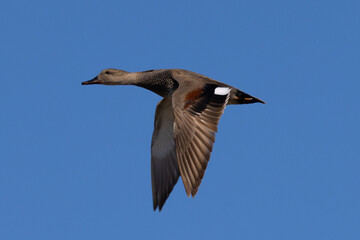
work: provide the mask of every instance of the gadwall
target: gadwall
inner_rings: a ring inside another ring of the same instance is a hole
[[[82,83],[82,85],[98,84],[111,85],[133,85],[145,88],[164,98],[156,106],[154,129],[151,146],[151,169],[153,204],[153,208],[161,210],[176,183],[181,175],[187,196],[196,195],[208,163],[215,139],[219,120],[224,111],[226,105],[235,104],[264,103],[263,101],[235,88],[194,72],[180,69],[172,69],[152,70],[140,72],[128,72],[116,69],[106,69],[93,79]]]

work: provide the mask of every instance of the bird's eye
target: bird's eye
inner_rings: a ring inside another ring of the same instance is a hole
[[[110,71],[106,71],[105,74],[110,74]]]

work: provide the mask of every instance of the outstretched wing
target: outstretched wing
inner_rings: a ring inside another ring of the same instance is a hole
[[[174,117],[171,97],[168,98],[165,98],[159,102],[156,109],[155,118],[154,130],[152,138],[151,151],[151,169],[152,183],[153,203],[154,211],[158,206],[160,212],[174,186],[177,182],[180,175],[179,169],[176,157],[176,153],[174,137]]]
[[[195,196],[205,172],[215,140],[215,134],[217,131],[217,125],[229,99],[231,87],[221,87],[216,84],[205,84],[205,85],[185,94],[180,91],[173,94],[176,102],[182,101],[184,104],[177,104],[174,108],[175,126],[174,130],[176,147],[176,154],[181,175],[186,192],[188,196]]]

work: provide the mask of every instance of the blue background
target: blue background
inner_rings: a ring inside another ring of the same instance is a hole
[[[0,41],[0,239],[274,239],[360,239],[360,168],[359,157],[360,1],[279,1],[140,1],[2,1],[0,11],[1,36]],[[155,108],[160,97],[144,89],[127,86],[81,86],[80,82],[93,78],[106,67],[135,71],[166,68],[182,68],[197,72],[229,84],[266,101],[267,105],[257,104],[228,107],[220,122],[219,131],[208,168],[196,198],[188,200],[180,179],[161,213],[153,212],[150,175],[150,146]]]

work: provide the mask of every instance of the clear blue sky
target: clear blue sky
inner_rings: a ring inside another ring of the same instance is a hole
[[[53,239],[227,239],[360,239],[360,162],[359,153],[360,25],[360,1],[279,1],[130,1],[6,1],[1,4],[0,13],[1,36],[0,41],[0,239]],[[150,167],[150,147],[155,107],[160,97],[144,89],[127,86],[80,86],[81,82],[92,78],[106,67],[135,71],[165,68],[182,68],[197,72],[234,86],[266,101],[267,105],[228,106],[221,120],[214,149],[203,182],[195,199],[187,198],[181,182],[177,184],[161,213],[152,211]]]

